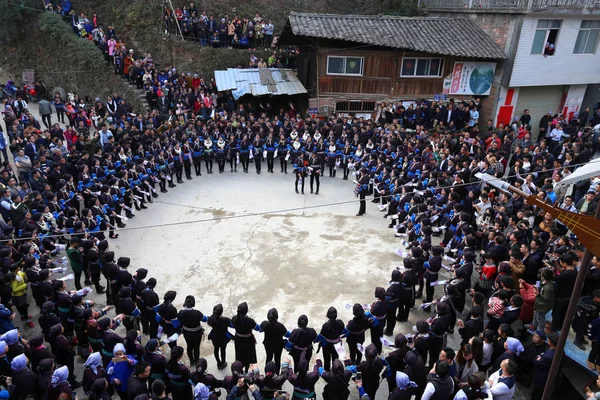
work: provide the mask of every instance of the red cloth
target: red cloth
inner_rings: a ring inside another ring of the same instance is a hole
[[[493,264],[489,265],[487,264],[482,267],[482,274],[485,275],[488,281],[494,281],[497,270],[496,266]]]
[[[520,311],[519,319],[525,323],[530,323],[533,319],[534,306],[536,299],[536,294],[534,286],[527,283],[528,282],[523,281],[523,288],[520,288],[520,294],[524,301]]]

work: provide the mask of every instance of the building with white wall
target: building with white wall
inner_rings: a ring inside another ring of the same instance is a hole
[[[599,100],[592,97],[598,92],[596,84],[600,83],[600,54],[598,50],[600,38],[600,15],[528,15],[523,19],[516,52],[508,85],[501,89],[500,100],[496,117],[498,122],[507,122],[508,114],[519,117],[527,107],[532,115],[532,129],[534,133],[538,132],[538,119],[550,110],[554,114],[563,114],[573,118],[581,111],[589,86],[592,102]]]
[[[501,67],[497,97],[489,100],[494,102],[492,115],[485,116],[495,121],[496,125],[509,123],[515,117],[519,118],[527,108],[532,117],[532,132],[537,136],[540,119],[548,112],[575,117],[586,107],[593,109],[593,105],[600,100],[600,1],[591,0],[423,0],[430,14],[439,16],[466,14],[494,39],[506,52],[507,58]]]

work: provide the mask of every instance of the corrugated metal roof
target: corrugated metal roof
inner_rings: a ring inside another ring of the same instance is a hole
[[[295,71],[290,69],[279,69],[275,68],[261,69],[237,69],[231,68],[226,71],[215,71],[215,78],[218,91],[232,90],[233,95],[236,100],[245,94],[250,93],[255,96],[268,95],[292,95],[296,94],[307,93],[307,91],[297,77]]]
[[[219,82],[221,82],[221,87],[223,87],[223,89],[218,89],[221,90],[231,90],[235,88],[236,88],[236,80],[234,75],[229,73],[227,72],[229,71],[215,71],[215,79]]]

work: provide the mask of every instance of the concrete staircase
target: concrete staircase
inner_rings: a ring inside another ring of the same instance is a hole
[[[136,94],[139,101],[143,105],[145,109],[146,110],[136,110],[136,113],[140,113],[140,111],[143,115],[145,113],[143,111],[150,109],[150,104],[147,102],[146,97],[146,91],[142,89],[138,89],[136,85],[131,83],[127,81],[125,81],[132,91]]]

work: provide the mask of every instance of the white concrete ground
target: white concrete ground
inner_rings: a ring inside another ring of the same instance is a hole
[[[307,184],[304,196],[295,194],[293,174],[283,175],[277,169],[275,174],[231,173],[198,176],[159,197],[149,209],[139,213],[121,232],[119,239],[111,241],[111,248],[119,254],[132,257],[131,271],[144,266],[157,281],[160,295],[167,290],[175,290],[179,293],[174,305],[179,307],[187,294],[196,296],[197,308],[209,314],[216,303],[223,303],[226,315],[233,315],[239,302],[248,301],[251,316],[259,323],[265,319],[268,309],[275,306],[279,311],[280,319],[290,330],[296,327],[297,316],[305,313],[309,318],[309,324],[318,330],[325,321],[328,307],[335,306],[341,319],[347,321],[352,318],[352,312],[344,307],[346,303],[372,303],[375,286],[388,287],[391,271],[403,261],[395,252],[400,246],[400,240],[394,237],[381,213],[370,202],[366,216],[355,217],[358,206],[351,182],[335,178],[323,177],[319,196],[311,195]],[[410,322],[397,325],[395,332],[412,333],[412,327],[418,319],[425,319],[430,315],[416,310],[411,315]],[[202,356],[208,359],[211,372],[216,371],[210,342],[204,341],[201,347]],[[261,345],[262,335],[256,333],[260,367],[264,366],[264,352]],[[233,346],[229,346],[228,361],[234,361]],[[341,201],[351,201],[347,204],[327,205]],[[167,224],[161,227],[145,227]]]

